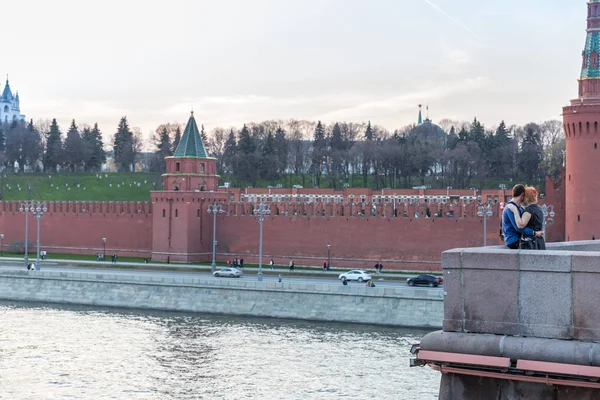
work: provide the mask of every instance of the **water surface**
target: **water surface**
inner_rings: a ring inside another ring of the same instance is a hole
[[[311,323],[283,320],[224,317],[193,314],[140,311],[0,302],[0,399],[283,399],[391,399],[437,399],[440,374],[427,368],[408,368],[410,346],[428,332],[357,325]]]

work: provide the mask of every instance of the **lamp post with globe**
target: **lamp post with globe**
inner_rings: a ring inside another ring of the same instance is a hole
[[[36,260],[36,270],[40,270],[40,221],[41,219],[47,211],[47,203],[42,201],[27,201],[21,205],[20,210],[21,212],[25,212],[26,216],[25,244],[25,254],[24,258],[26,266],[29,264],[28,251],[28,215],[30,212],[37,221],[37,247],[36,251],[37,255]]]
[[[551,224],[555,222],[554,221],[555,214],[553,205],[547,205],[545,204],[541,206],[544,218],[543,221],[543,227],[544,237],[546,237],[546,228],[547,224]]]
[[[215,273],[216,267],[216,248],[217,244],[216,235],[216,218],[217,214],[222,214],[226,213],[221,204],[217,203],[213,203],[208,205],[207,213],[213,214],[213,252],[211,268],[211,272]]]
[[[257,276],[258,281],[263,281],[262,264],[263,242],[263,223],[266,218],[270,215],[271,211],[268,204],[264,203],[260,203],[253,211],[254,215],[258,215],[257,219],[259,223],[260,227],[259,242],[259,268]]]
[[[485,204],[487,205],[479,205],[477,214],[479,217],[483,217],[484,225],[484,238],[483,236],[484,247],[488,246],[487,245],[487,218],[492,216],[493,215],[492,208],[490,204]]]

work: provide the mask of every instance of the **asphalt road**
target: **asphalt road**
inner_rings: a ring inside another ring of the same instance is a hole
[[[183,277],[211,279],[232,279],[257,280],[256,270],[245,271],[245,275],[240,278],[215,278],[210,272],[202,271],[195,272],[179,271],[163,271],[132,269],[75,267],[63,266],[42,266],[42,269],[46,271],[68,272],[79,271],[89,273],[119,275],[143,275],[159,277]],[[293,273],[286,272],[282,274],[284,281],[292,281],[296,283],[312,283],[342,285],[335,275],[324,278],[300,276],[294,276]],[[380,276],[372,275],[376,286],[380,287],[403,287],[408,288],[406,281],[398,280],[385,281],[385,274]],[[23,266],[9,264],[0,266],[0,270],[24,270]],[[277,281],[278,277],[275,275],[263,275],[263,281]],[[423,287],[424,290],[438,291],[442,290],[442,287],[434,288]],[[350,286],[366,285],[365,283],[353,282],[349,282]]]

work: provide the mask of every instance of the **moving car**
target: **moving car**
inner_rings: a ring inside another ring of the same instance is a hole
[[[339,277],[340,280],[343,280],[344,276],[348,281],[352,281],[352,280],[360,282],[367,281],[372,279],[371,275],[366,271],[362,270],[352,270],[345,273],[340,274]]]
[[[422,286],[437,287],[443,283],[443,278],[430,275],[419,275],[419,276],[407,279],[407,284],[410,286],[420,285]]]
[[[223,277],[238,278],[242,276],[243,275],[242,271],[236,268],[227,267],[214,272],[213,275],[216,277]]]

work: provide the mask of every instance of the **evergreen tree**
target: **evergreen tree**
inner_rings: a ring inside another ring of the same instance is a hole
[[[370,121],[369,121],[364,135],[365,141],[362,150],[362,169],[363,183],[363,187],[368,187],[368,174],[370,170],[372,162],[374,148],[373,147],[374,131]]]
[[[177,149],[181,140],[182,136],[181,128],[178,126],[176,130],[175,136],[173,142],[172,149],[172,151],[174,154]]]
[[[228,138],[225,143],[223,153],[223,168],[225,172],[233,173],[235,169],[237,156],[237,145],[233,129],[231,129]]]
[[[315,177],[315,183],[318,188],[321,184],[321,179],[323,171],[324,162],[326,158],[327,144],[325,134],[325,127],[319,120],[315,129],[314,136],[311,158],[311,170]]]
[[[201,130],[200,135],[203,143],[205,146],[208,142],[208,138],[207,135],[205,131],[204,125],[201,125]]]
[[[100,171],[102,166],[106,161],[106,154],[104,148],[102,136],[97,123],[95,123],[93,129],[86,128],[83,133],[82,137],[86,146],[86,152],[85,167],[86,171]]]
[[[526,133],[520,145],[520,150],[518,156],[518,165],[521,176],[526,178],[528,183],[532,183],[542,178],[543,174],[542,166],[543,154],[543,148],[538,124],[530,123],[525,128]]]
[[[26,127],[24,122],[19,121],[11,124],[6,136],[5,153],[8,163],[9,169],[13,169],[15,163],[18,163],[18,169],[21,173],[25,172],[25,167],[29,166],[34,172],[37,168],[37,163],[41,156],[41,139],[38,132],[34,127],[32,120]]]
[[[264,179],[272,185],[278,177],[278,171],[277,164],[278,158],[277,156],[275,139],[271,132],[269,132],[266,138],[262,151],[262,157],[260,158],[261,170],[261,178]]]
[[[469,134],[469,140],[470,140],[479,144],[482,149],[484,148],[483,144],[486,138],[485,133],[485,129],[483,125],[475,118],[471,126]]]
[[[136,153],[135,155],[134,138],[128,124],[126,117],[122,117],[119,124],[117,132],[115,135],[113,144],[114,160],[117,167],[118,171],[122,172],[131,171],[134,165]]]
[[[237,152],[235,173],[237,177],[246,182],[251,182],[254,186],[258,177],[259,161],[258,157],[256,153],[257,147],[255,140],[251,135],[250,131],[245,124],[243,128],[240,132],[237,147]]]
[[[172,155],[172,146],[168,130],[167,130],[166,126],[163,126],[160,132],[156,132],[158,136],[155,139],[157,150],[154,154],[153,157],[150,168],[152,172],[164,172],[166,169],[166,162],[165,158]]]
[[[343,166],[344,142],[341,129],[339,122],[333,126],[329,143],[328,156],[328,163],[329,167],[328,169],[331,181],[331,186],[335,189],[337,189],[337,185],[338,177],[343,174]]]
[[[44,170],[47,172],[56,172],[58,166],[61,162],[62,158],[62,142],[61,133],[58,125],[56,119],[53,119],[47,136],[46,143],[46,150],[44,160]]]
[[[64,142],[64,153],[63,164],[66,170],[72,172],[78,172],[84,165],[87,154],[85,143],[82,139],[74,119],[67,133],[67,136]]]
[[[275,134],[275,145],[277,157],[277,166],[279,173],[283,175],[286,171],[288,166],[289,150],[289,145],[288,141],[286,137],[286,132],[279,126]]]

